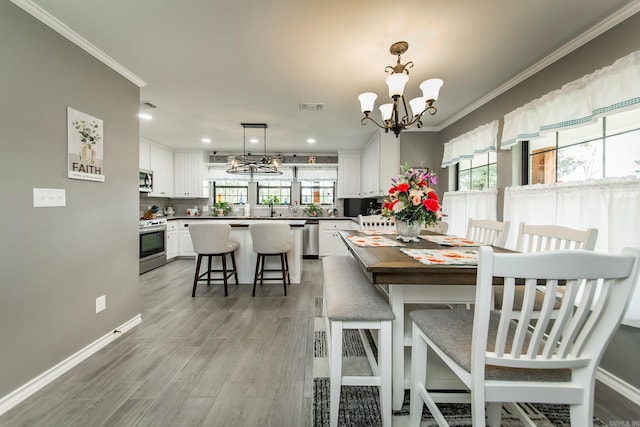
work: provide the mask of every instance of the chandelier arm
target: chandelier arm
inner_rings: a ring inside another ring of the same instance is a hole
[[[379,124],[376,120],[372,118],[367,115],[361,119],[361,123],[362,125],[366,125],[366,121],[368,120],[372,122],[377,126],[382,129],[388,129],[387,126]]]

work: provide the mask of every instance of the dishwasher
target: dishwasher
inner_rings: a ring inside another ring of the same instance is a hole
[[[306,222],[303,228],[303,258],[318,258],[319,252],[319,221],[316,219],[311,219]]]

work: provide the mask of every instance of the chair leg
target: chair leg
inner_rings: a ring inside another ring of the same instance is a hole
[[[234,251],[232,251],[231,254],[231,258],[234,275],[236,283],[236,287],[239,283],[237,272],[237,268],[235,256]]]
[[[412,335],[411,364],[411,371],[412,375],[410,394],[410,410],[409,425],[413,427],[418,427],[421,421],[424,404],[424,401],[419,390],[420,388],[425,387],[426,381],[426,367],[427,347],[425,342],[421,339],[416,331],[417,327],[412,325],[413,331]]]
[[[257,254],[256,265],[254,276],[254,280],[253,287],[252,296],[255,296],[257,282],[259,269],[261,256],[259,255],[261,254]]]
[[[228,296],[228,286],[227,269],[226,254],[223,253],[221,256],[222,260],[223,280],[225,297]]]
[[[282,275],[284,291],[284,296],[287,296],[287,279],[286,281],[287,273],[285,267],[285,256],[284,254],[280,254],[280,258],[282,271]]]
[[[478,385],[475,391],[472,387],[471,394],[471,415],[472,425],[475,427],[485,427],[486,423],[486,416],[485,407],[484,392],[477,389],[482,387],[482,385]]]
[[[291,284],[290,276],[289,271],[288,257],[286,251],[284,254],[285,265],[286,267],[286,274],[288,282],[288,284]]]
[[[330,321],[331,335],[331,351],[329,355],[330,379],[330,427],[338,427],[338,422],[339,408],[341,388],[342,376],[342,321]]]
[[[194,280],[192,293],[192,297],[195,297],[195,294],[199,275],[199,271],[201,263],[202,255],[198,254],[197,257],[197,264],[196,264]]]
[[[380,389],[379,393],[380,401],[382,423],[383,427],[391,427],[392,421],[392,326],[391,321],[380,321],[378,352],[380,383]]]
[[[261,263],[259,271],[260,282],[260,286],[263,286],[264,276],[266,261],[266,255],[261,254],[260,256],[261,260]]]
[[[502,402],[487,402],[486,406],[487,416],[487,421],[489,426],[500,427],[501,423]]]
[[[211,279],[212,261],[212,255],[207,255],[208,261],[207,281],[207,286],[210,286],[211,284]]]

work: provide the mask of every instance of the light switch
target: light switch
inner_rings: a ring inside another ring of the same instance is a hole
[[[66,193],[65,189],[57,189],[37,188],[33,188],[33,203],[34,207],[62,207],[66,206]]]

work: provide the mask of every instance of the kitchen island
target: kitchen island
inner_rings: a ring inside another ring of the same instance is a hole
[[[253,284],[254,273],[257,255],[253,252],[252,240],[248,228],[250,224],[269,222],[276,220],[280,223],[286,221],[291,227],[289,239],[292,248],[288,255],[289,266],[291,283],[300,283],[302,266],[302,250],[303,246],[302,235],[303,228],[306,222],[306,218],[281,218],[217,217],[178,217],[168,218],[168,241],[172,238],[172,231],[177,238],[177,255],[181,257],[195,257],[189,231],[190,224],[206,222],[227,223],[232,227],[229,239],[237,241],[240,245],[236,252],[236,257],[238,272],[239,284]],[[267,257],[267,268],[280,268],[279,260],[274,257]],[[221,269],[220,258],[214,260],[213,269]],[[205,271],[207,265],[201,265],[201,272]],[[171,251],[168,242],[167,247],[168,255]]]

